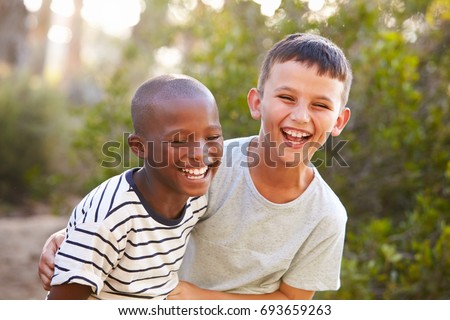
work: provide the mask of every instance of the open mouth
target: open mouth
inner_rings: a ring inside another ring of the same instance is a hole
[[[308,141],[312,136],[313,135],[309,133],[304,131],[296,130],[289,128],[284,128],[286,129],[281,129],[281,132],[287,142],[289,143],[293,146],[298,146],[302,145]]]
[[[211,168],[217,168],[221,163],[222,162],[220,158],[214,157],[209,157],[206,159],[206,163],[207,164],[203,163],[203,166],[194,168],[179,168],[179,170],[187,179],[194,180],[200,180],[206,177],[210,171]]]
[[[207,166],[202,166],[204,167],[196,168],[182,168],[181,171],[188,179],[193,180],[199,180],[204,178],[207,174],[209,170],[209,167]]]

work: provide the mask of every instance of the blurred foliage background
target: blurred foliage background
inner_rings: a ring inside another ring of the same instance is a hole
[[[0,215],[7,215],[15,207],[31,201],[50,202],[56,214],[68,215],[70,211],[63,204],[68,197],[79,197],[102,180],[139,163],[128,151],[126,138],[131,129],[129,110],[130,98],[137,86],[147,78],[165,72],[182,72],[194,76],[206,84],[217,97],[226,138],[258,133],[259,124],[250,118],[246,101],[247,90],[256,85],[259,66],[267,50],[287,34],[297,32],[314,32],[330,38],[343,49],[353,66],[354,80],[349,102],[352,113],[352,120],[338,139],[331,139],[316,158],[324,160],[318,168],[347,208],[349,219],[342,271],[342,285],[340,291],[317,293],[316,299],[450,299],[450,105],[450,2],[446,0],[376,0],[294,0],[290,1],[210,0],[141,0],[122,2],[126,8],[136,10],[128,15],[116,7],[121,1],[79,0],[0,0]],[[94,19],[120,12],[112,21],[100,23]],[[345,163],[334,161],[331,156],[337,150]],[[90,14],[87,7],[95,3],[97,7]],[[122,20],[126,20],[121,30],[117,30]]]

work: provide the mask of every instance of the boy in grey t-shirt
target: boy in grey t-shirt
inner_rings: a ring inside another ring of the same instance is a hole
[[[181,270],[180,278],[190,282],[183,282],[169,295],[169,299],[297,299],[311,298],[316,290],[337,290],[340,285],[339,279],[347,216],[344,207],[310,162],[315,151],[324,144],[329,135],[338,136],[350,119],[350,111],[346,106],[352,79],[351,67],[341,50],[328,40],[320,36],[305,34],[292,34],[273,46],[263,63],[257,87],[248,92],[248,102],[252,118],[262,121],[259,136],[226,141],[222,164],[209,190],[208,196],[209,208],[202,220],[197,224],[192,234]]]
[[[339,273],[345,233],[346,212],[340,201],[314,168],[314,177],[304,192],[298,197],[285,203],[275,203],[261,195],[251,177],[251,170],[246,166],[247,156],[244,152],[249,149],[249,144],[253,137],[249,137],[225,141],[224,160],[211,185],[208,196],[209,208],[194,229],[185,256],[180,273],[180,278],[191,281],[200,287],[220,291],[247,294],[259,294],[276,292],[282,281],[290,286],[310,291],[327,290],[335,290],[339,288]],[[230,159],[234,162],[230,168],[223,165]]]
[[[248,94],[248,102],[252,118],[262,121],[259,135],[226,142],[222,164],[210,188],[208,196],[209,208],[202,220],[194,228],[180,272],[181,283],[169,295],[168,299],[311,299],[317,290],[335,290],[339,288],[339,275],[345,234],[346,214],[344,207],[310,162],[316,150],[324,144],[329,135],[338,136],[344,128],[350,117],[350,111],[346,106],[352,80],[351,67],[342,51],[328,39],[312,34],[292,34],[275,44],[266,57],[261,70],[257,88],[252,88]],[[44,283],[51,276],[53,259],[51,246],[57,246],[57,240],[54,234],[44,249],[40,262],[40,275]]]

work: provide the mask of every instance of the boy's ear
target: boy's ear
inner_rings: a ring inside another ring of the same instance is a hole
[[[348,122],[350,118],[351,114],[351,112],[349,108],[344,108],[344,110],[342,110],[336,121],[335,125],[332,130],[331,134],[333,135],[331,136],[338,136],[342,131]]]
[[[261,113],[260,109],[261,103],[261,97],[259,92],[256,88],[252,88],[248,93],[247,98],[247,100],[251,115],[254,120],[259,120],[261,117]]]
[[[142,140],[142,139],[139,135],[135,134],[130,134],[128,137],[128,144],[133,153],[138,157],[142,159],[145,159],[146,155],[145,145]]]

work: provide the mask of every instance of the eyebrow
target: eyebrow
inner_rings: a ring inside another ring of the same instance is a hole
[[[213,126],[209,126],[208,129],[215,129],[222,130],[222,127],[219,125],[211,125]]]
[[[314,98],[321,100],[325,100],[331,103],[334,103],[331,99],[326,96],[322,96],[324,95],[320,96],[318,96]]]
[[[195,133],[192,131],[187,129],[181,128],[168,132],[166,135],[168,135],[167,136],[176,134],[180,133],[181,134],[187,134],[189,135]],[[208,126],[207,129],[220,130],[222,130],[222,127],[219,125],[210,125],[212,126]]]
[[[273,91],[276,92],[277,92],[285,90],[297,93],[299,92],[295,89],[291,87],[285,86],[280,86]],[[318,96],[314,96],[314,100],[315,99],[325,100],[331,103],[333,103],[333,101],[328,97],[324,95],[320,95]]]

